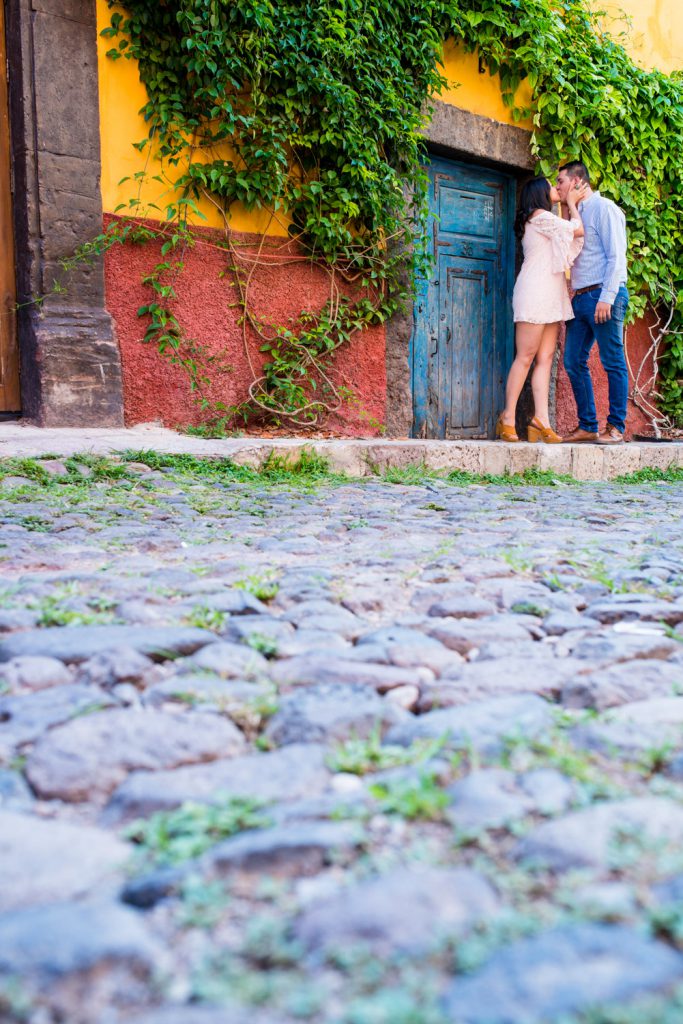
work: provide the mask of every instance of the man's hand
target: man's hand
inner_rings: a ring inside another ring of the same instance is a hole
[[[611,319],[611,313],[612,307],[610,303],[599,301],[596,307],[594,318],[596,323],[601,324],[606,322]]]

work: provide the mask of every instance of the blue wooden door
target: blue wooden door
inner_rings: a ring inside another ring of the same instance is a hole
[[[514,280],[514,181],[510,176],[479,167],[434,157],[429,167],[430,237],[434,260],[430,277],[419,282],[415,308],[415,322],[411,350],[414,423],[413,436],[437,438],[493,438],[496,419],[503,405],[505,377],[512,359],[514,344],[511,297]]]

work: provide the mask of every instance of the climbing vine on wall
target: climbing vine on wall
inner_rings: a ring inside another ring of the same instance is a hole
[[[506,102],[514,109],[518,84],[526,78],[534,96],[531,111],[515,110],[517,117],[532,112],[536,128],[532,144],[545,174],[567,158],[583,158],[600,189],[623,205],[630,227],[631,282],[638,314],[650,303],[669,323],[661,354],[664,408],[675,418],[683,420],[683,228],[683,77],[639,69],[619,43],[603,32],[587,0],[385,0],[127,0],[113,7],[110,58],[135,58],[149,98],[143,110],[150,132],[138,145],[181,171],[161,227],[163,259],[147,280],[155,295],[140,312],[150,319],[146,337],[186,368],[199,393],[208,380],[200,346],[184,337],[174,310],[174,282],[193,237],[190,221],[200,198],[212,202],[224,215],[226,266],[233,276],[244,328],[259,333],[266,365],[255,367],[248,406],[293,423],[315,423],[341,401],[330,370],[335,350],[356,331],[388,319],[408,297],[410,278],[425,268],[425,178],[421,165],[426,103],[443,85],[439,61],[443,40],[451,36],[479,54],[491,73],[500,72]],[[245,254],[230,230],[230,211],[236,202],[286,220],[295,250],[326,270],[330,297],[322,309],[304,311],[290,324],[265,323],[251,306],[249,288],[255,264],[253,247]],[[121,222],[103,236],[103,246],[121,237]],[[133,197],[127,214],[139,212]]]

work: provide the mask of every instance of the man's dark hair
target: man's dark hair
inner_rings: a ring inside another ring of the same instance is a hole
[[[590,176],[585,164],[579,161],[571,161],[559,168],[560,171],[566,171],[570,177],[577,177],[584,181],[586,184],[590,185]]]

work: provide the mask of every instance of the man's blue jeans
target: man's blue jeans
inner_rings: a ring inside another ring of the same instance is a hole
[[[628,390],[628,374],[624,351],[624,320],[629,299],[627,287],[621,286],[612,307],[611,319],[601,324],[594,323],[595,310],[598,303],[601,289],[597,288],[575,297],[572,304],[575,318],[568,322],[564,356],[564,365],[572,387],[578,411],[579,428],[594,433],[599,430],[592,382],[587,362],[593,345],[597,340],[600,359],[608,377],[609,403],[608,424],[612,424],[619,432],[624,433],[627,410]]]

